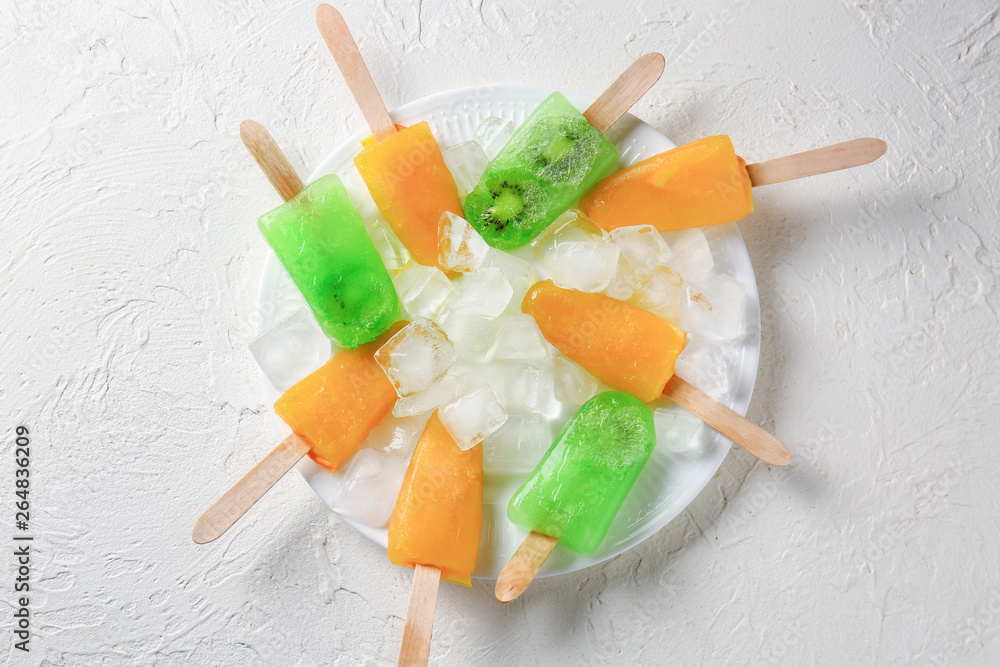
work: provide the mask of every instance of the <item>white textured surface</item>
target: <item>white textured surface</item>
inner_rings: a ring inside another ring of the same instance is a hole
[[[341,5],[386,99],[392,106],[438,90],[505,78],[597,94],[631,58],[652,49],[668,56],[665,77],[633,111],[678,142],[725,131],[751,162],[857,136],[884,136],[891,152],[873,167],[760,189],[753,217],[741,226],[758,274],[763,314],[762,368],[749,416],[789,442],[797,459],[788,470],[767,468],[735,449],[710,487],[667,530],[605,565],[541,582],[509,607],[493,602],[489,583],[442,587],[431,658],[442,664],[868,664],[991,664],[1000,660],[1000,462],[998,190],[1000,186],[1000,17],[994,3],[832,2],[816,17],[803,2],[703,2],[690,10],[649,1],[624,11],[564,3],[533,12],[534,2],[491,2],[457,6],[387,2]],[[228,536],[204,548],[187,538],[195,517],[275,443],[247,344],[264,245],[252,222],[277,200],[238,142],[238,121],[250,116],[270,127],[304,174],[363,123],[314,28],[314,4],[100,3],[41,1],[0,7],[0,199],[1,429],[27,423],[34,433],[35,637],[30,656],[13,655],[5,636],[0,654],[10,664],[124,665],[387,664],[395,661],[411,576],[333,515],[299,477],[288,476]],[[0,474],[4,513],[10,512],[11,467],[7,437]],[[9,579],[0,583],[4,609],[11,599]]]

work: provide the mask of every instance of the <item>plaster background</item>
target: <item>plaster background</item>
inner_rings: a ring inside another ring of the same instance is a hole
[[[985,664],[1000,661],[1000,389],[1000,284],[1000,93],[1000,11],[989,2],[764,2],[640,3],[621,9],[588,2],[366,3],[340,3],[389,107],[441,90],[491,81],[533,82],[596,94],[639,54],[656,49],[668,58],[664,77],[632,111],[678,143],[725,131],[750,162],[860,136],[883,136],[891,149],[875,166],[759,189],[755,214],[741,225],[759,279],[763,333],[761,368],[749,416],[790,444],[795,460],[788,469],[769,468],[735,448],[718,475],[686,513],[649,541],[604,565],[538,583],[509,607],[493,602],[491,583],[441,587],[431,658],[436,664]],[[0,4],[0,349],[1,491],[4,526],[12,512],[11,432],[21,422],[33,432],[34,636],[28,657],[9,645],[11,557],[0,558],[0,661],[34,665],[394,665],[411,578],[327,509],[296,474],[287,476],[224,538],[204,548],[189,541],[190,526],[202,510],[275,444],[247,342],[252,335],[256,287],[266,250],[253,221],[278,200],[239,142],[237,124],[249,116],[269,127],[303,175],[364,123],[314,26],[315,3],[38,1]]]

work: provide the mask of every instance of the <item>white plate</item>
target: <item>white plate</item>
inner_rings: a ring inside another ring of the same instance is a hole
[[[602,562],[644,541],[680,513],[710,481],[728,452],[732,442],[703,426],[689,454],[675,458],[656,451],[635,485],[598,552],[588,557],[557,548],[542,570],[540,576],[570,572]],[[542,86],[517,84],[497,84],[455,89],[424,97],[391,112],[396,123],[406,125],[427,120],[441,147],[472,139],[475,128],[485,117],[500,116],[520,124],[537,104],[556,89]],[[746,414],[756,376],[760,345],[760,320],[759,301],[753,269],[742,238],[735,223],[705,229],[718,270],[739,279],[748,287],[742,338],[722,344],[729,361],[730,393],[725,403],[741,414]],[[506,504],[522,480],[524,476],[486,479],[483,538],[475,576],[494,579],[525,536],[524,530],[510,524],[505,515]],[[266,260],[258,297],[257,334],[303,305],[302,300],[272,252]],[[619,148],[623,167],[676,146],[653,128],[628,114],[606,134]],[[368,130],[364,130],[351,137],[320,164],[308,181],[332,173],[340,175],[363,215],[375,207],[351,162]],[[310,485],[329,506],[339,484],[332,474],[306,457],[296,467]],[[348,521],[357,531],[385,548],[388,529],[375,529]],[[575,106],[584,110],[594,98],[561,90]],[[280,396],[261,373],[261,384],[270,405]],[[275,416],[276,427],[283,433],[289,433],[286,425]],[[567,411],[554,425],[559,428],[571,414]]]

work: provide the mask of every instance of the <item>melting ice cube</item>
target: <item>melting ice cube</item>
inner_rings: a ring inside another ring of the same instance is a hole
[[[498,117],[490,116],[483,120],[474,132],[475,139],[482,147],[489,160],[493,160],[513,134],[515,127],[514,122]]]
[[[610,240],[608,234],[588,217],[579,210],[571,209],[561,215],[534,240],[530,246],[533,252],[543,264],[551,268],[557,248],[564,243],[594,243]]]
[[[459,311],[481,315],[491,318],[498,317],[507,307],[513,295],[513,289],[499,268],[486,267],[474,272],[465,274],[460,278],[454,292],[450,296],[445,307],[449,314]]]
[[[484,440],[483,459],[484,470],[488,472],[528,472],[535,467],[552,443],[551,427],[546,417],[539,413],[511,413],[504,425]]]
[[[593,396],[599,384],[598,380],[583,368],[565,356],[559,355],[554,358],[554,394],[557,399],[574,405],[581,405]]]
[[[614,276],[609,284],[604,290],[605,294],[619,300],[626,301],[632,297],[639,277],[628,261],[623,255],[618,261],[618,266]]]
[[[683,276],[686,281],[699,281],[715,266],[710,247],[703,231],[697,228],[693,228],[682,232],[671,240],[670,246],[673,253],[668,263],[670,267]]]
[[[423,391],[442,378],[457,359],[457,353],[443,330],[431,321],[424,319],[418,319],[405,326],[376,351],[374,358],[383,369],[395,388],[398,396],[406,396]]]
[[[546,341],[533,317],[522,313],[504,315],[501,321],[496,353],[497,358],[501,360],[520,360],[539,359],[549,356],[549,351]]]
[[[492,358],[500,329],[500,320],[463,309],[458,311],[449,311],[441,321],[441,325],[458,353],[465,359],[480,362],[486,362]]]
[[[392,280],[404,310],[410,318],[421,318],[434,319],[454,289],[454,285],[440,269],[411,263]]]
[[[462,379],[453,375],[446,375],[442,379],[421,392],[404,397],[399,398],[393,408],[392,415],[399,418],[417,415],[422,415],[450,402],[461,395],[463,387]]]
[[[248,346],[261,369],[275,388],[280,391],[284,391],[323,365],[332,355],[335,345],[320,329],[308,308],[301,308],[290,316],[280,321],[251,340]]]
[[[391,414],[386,416],[369,434],[360,447],[373,449],[406,459],[413,451],[423,431],[430,416],[430,411],[418,415],[399,418]]]
[[[551,264],[553,282],[560,287],[589,292],[597,292],[605,289],[611,282],[617,272],[620,252],[617,246],[604,242],[565,242],[558,245],[552,257]]]
[[[500,270],[512,288],[512,296],[506,309],[507,312],[521,312],[521,305],[526,292],[536,281],[536,273],[531,264],[511,254],[490,248],[482,268],[495,268]]]
[[[552,416],[558,412],[560,407],[555,397],[554,388],[554,362],[551,358],[511,365],[508,369],[506,381],[505,392],[508,404],[518,405],[529,410]]]
[[[641,277],[656,267],[666,265],[671,256],[671,251],[660,232],[650,225],[633,226],[617,228],[609,234],[631,266]]]
[[[463,198],[477,185],[488,164],[489,158],[481,145],[475,141],[467,141],[459,144],[447,147],[442,150],[442,155],[445,163],[454,178],[459,194]]]
[[[682,276],[669,268],[660,266],[650,271],[638,284],[629,302],[654,314],[676,325],[679,321],[681,305],[685,297]]]
[[[687,343],[683,351],[676,361],[676,370],[678,375],[704,392],[719,400],[725,398],[729,391],[730,387],[727,358],[722,348],[716,344],[693,335]]]
[[[389,521],[406,471],[407,461],[400,457],[365,448],[359,450],[342,470],[334,475],[339,478],[339,488],[330,503],[332,508],[344,517],[370,527],[378,528],[386,525]]]
[[[485,384],[493,390],[502,403],[505,403],[505,387],[507,363],[475,363],[467,361],[458,361],[448,373],[462,379],[463,393],[467,393]]]
[[[503,405],[490,387],[484,385],[459,398],[440,409],[438,413],[442,423],[453,437],[460,448],[466,450],[474,446],[502,426],[508,417]]]
[[[727,275],[723,274],[717,276],[703,286],[689,283],[685,285],[685,291],[680,310],[680,328],[689,333],[713,339],[733,339],[741,333],[742,316],[747,289],[743,283]]]
[[[475,229],[463,218],[446,210],[441,217],[438,230],[439,250],[439,260],[442,266],[453,271],[466,273],[477,270],[482,264],[490,248]]]
[[[678,407],[670,407],[668,408],[659,408],[654,411],[654,424],[657,441],[657,448],[671,454],[682,454],[687,452],[694,437],[703,423],[691,414]]]
[[[387,269],[394,275],[410,263],[412,259],[406,248],[390,228],[386,222],[377,219],[372,226],[371,236],[374,244]]]

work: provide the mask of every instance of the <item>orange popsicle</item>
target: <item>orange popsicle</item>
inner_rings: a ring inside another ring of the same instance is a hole
[[[363,142],[364,150],[355,157],[354,161],[374,201],[400,240],[419,263],[430,266],[439,266],[438,251],[438,223],[445,210],[462,217],[463,212],[454,180],[444,161],[438,144],[433,135],[427,122],[422,122],[401,130],[377,143],[372,138]]]
[[[397,398],[394,387],[374,358],[374,353],[406,323],[398,322],[376,340],[353,349],[344,349],[333,357],[323,366],[287,390],[274,405],[275,411],[310,448],[309,456],[334,472],[343,461],[350,457],[375,426],[392,410]]]
[[[523,312],[532,315],[547,340],[599,379],[617,389],[631,393],[644,402],[649,402],[661,395],[667,382],[674,374],[676,360],[686,344],[686,334],[675,326],[647,311],[600,293],[584,292],[557,287],[550,279],[536,283],[529,289],[522,303]]]
[[[418,443],[409,465],[391,518],[388,539],[388,556],[393,563],[412,568],[417,564],[439,568],[443,579],[469,586],[477,556],[481,530],[482,496],[482,445],[462,451],[434,412]]]
[[[753,211],[751,184],[744,160],[736,155],[730,138],[725,135],[704,138],[659,154],[622,170],[597,183],[580,201],[579,207],[600,226],[609,231],[623,226],[652,225],[662,232],[738,221]]]

